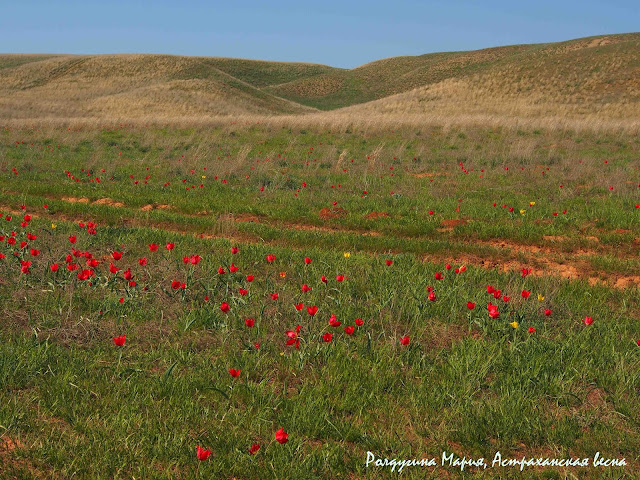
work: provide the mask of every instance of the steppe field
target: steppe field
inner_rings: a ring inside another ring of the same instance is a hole
[[[385,59],[350,70],[312,64],[155,55],[0,55],[0,479],[340,479],[417,478],[640,479],[640,33],[540,44]],[[492,464],[498,451],[504,459],[589,459],[589,466],[503,466]],[[435,458],[437,466],[379,466],[370,457],[385,461]],[[613,462],[593,466],[594,455]],[[455,458],[478,462],[460,467]]]

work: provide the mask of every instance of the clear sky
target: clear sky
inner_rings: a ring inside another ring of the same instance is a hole
[[[452,0],[430,1],[389,0],[385,1],[343,0],[304,1],[280,0],[174,1],[96,0],[0,0],[0,51],[4,53],[160,53],[322,63],[338,67],[351,68],[380,58],[444,51],[469,50],[502,45],[559,41],[601,34],[640,31],[640,0],[555,0]]]

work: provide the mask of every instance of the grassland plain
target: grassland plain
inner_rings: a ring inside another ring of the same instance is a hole
[[[417,459],[453,452],[461,457],[546,457],[626,458],[627,467],[549,468],[504,468],[406,467],[401,476],[409,478],[638,478],[640,362],[640,260],[640,139],[626,130],[472,127],[331,128],[230,121],[190,127],[130,124],[6,124],[0,133],[0,290],[3,320],[0,324],[0,478],[292,478],[397,478],[389,468],[366,467],[367,450],[380,458]],[[196,459],[196,445],[212,451],[206,461]]]

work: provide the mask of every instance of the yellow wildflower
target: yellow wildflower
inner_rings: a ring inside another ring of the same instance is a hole
[[[514,321],[509,324],[515,329],[517,329],[519,325],[517,321]]]
[[[350,252],[344,252],[344,258],[349,258],[350,256]]]
[[[539,294],[538,295],[538,301],[540,301],[540,302],[544,300],[546,298],[543,295]]]
[[[525,209],[521,209],[520,212],[521,215],[524,215],[526,211]]]

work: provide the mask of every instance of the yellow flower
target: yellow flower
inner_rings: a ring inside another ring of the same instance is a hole
[[[518,328],[519,325],[517,321],[514,321],[509,324],[515,329]]]
[[[52,229],[54,229],[58,226],[56,224],[52,223],[51,226]]]
[[[538,301],[540,301],[540,302],[544,300],[546,298],[540,294],[538,294]]]
[[[344,258],[349,258],[350,256],[350,252],[344,252]]]
[[[526,211],[527,210],[521,209],[520,212],[521,215],[524,215]]]
[[[202,175],[201,177],[202,179],[206,179],[206,175]]]
[[[286,272],[280,272],[280,276],[281,278],[285,278],[286,276]]]
[[[531,207],[535,205],[535,202],[533,201],[531,202],[529,202],[529,204]]]

